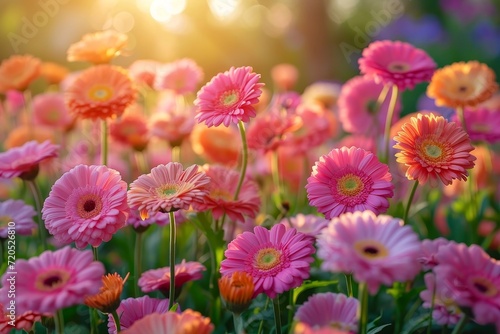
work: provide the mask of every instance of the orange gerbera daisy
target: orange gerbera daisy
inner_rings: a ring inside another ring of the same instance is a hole
[[[498,85],[495,81],[495,73],[485,64],[474,61],[466,62],[461,62],[455,63],[435,71],[427,90],[427,95],[435,100],[436,105],[441,106],[447,106],[453,108],[468,106],[474,106],[490,98],[493,94],[498,89]]]
[[[43,62],[41,66],[41,76],[50,84],[58,84],[69,74],[69,70],[67,68],[56,63],[50,62]]]
[[[119,67],[108,65],[99,65],[90,68],[82,72],[72,83],[66,90],[66,103],[71,111],[83,118],[90,118],[94,119],[99,118],[104,119],[110,117],[120,116],[124,111],[136,98],[136,93],[131,80],[124,70]]]
[[[112,274],[104,275],[102,278],[103,285],[100,289],[99,293],[95,295],[89,296],[85,298],[84,303],[88,306],[99,310],[104,313],[111,313],[117,309],[120,304],[120,296],[124,285],[129,276],[129,272],[123,280],[121,276],[116,273]]]
[[[0,63],[0,92],[5,92],[8,90],[15,90],[22,91],[26,89],[33,81],[39,77],[41,69],[41,60],[30,55],[14,55]]]
[[[229,275],[226,275],[219,279],[218,284],[221,296],[225,303],[227,309],[234,313],[240,314],[247,309],[253,299],[254,288],[253,279],[251,275],[245,272],[241,272],[237,271]]]
[[[405,123],[394,139],[396,143],[393,148],[401,150],[396,154],[397,162],[407,166],[406,177],[411,180],[416,180],[420,183],[424,183],[430,179],[431,184],[435,184],[437,180],[441,180],[445,185],[451,184],[453,179],[466,180],[468,175],[467,169],[473,168],[476,158],[469,153],[473,150],[470,139],[466,132],[456,122],[448,122],[443,116],[436,116],[432,113],[428,115],[417,114],[417,117],[412,117],[409,123]]]
[[[203,125],[195,126],[195,127],[191,135],[191,140],[193,151],[211,162],[232,166],[236,165],[241,148],[238,138],[238,133],[233,127],[219,127],[209,128]]]
[[[121,50],[126,46],[128,38],[127,35],[111,30],[93,33],[84,35],[80,41],[71,45],[67,52],[67,60],[71,62],[76,61],[87,61],[96,64],[108,63],[110,60],[119,55]]]

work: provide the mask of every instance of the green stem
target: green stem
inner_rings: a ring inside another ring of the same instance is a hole
[[[247,143],[244,123],[241,120],[238,122],[238,126],[240,133],[242,144],[242,161],[240,175],[237,187],[234,196],[234,200],[237,200],[241,189],[241,187],[246,175],[247,162],[248,158],[248,147]]]
[[[414,184],[411,190],[405,210],[403,218],[403,223],[406,224],[408,217],[411,205],[417,188],[419,183],[418,183],[417,179],[415,182],[414,180]]]
[[[345,274],[346,284],[347,293],[349,297],[353,297],[352,279],[352,275],[350,274]]]
[[[457,334],[462,333],[463,330],[468,322],[469,319],[467,315],[465,314],[463,314],[461,318],[455,327],[452,333],[453,334]]]
[[[58,310],[54,316],[55,325],[56,329],[55,329],[57,334],[63,334],[64,332],[64,319],[63,315],[62,310]]]
[[[466,123],[464,115],[464,110],[462,106],[458,106],[456,109],[456,112],[460,122],[464,130],[464,131],[468,132],[467,131]]]
[[[359,314],[360,314],[359,323],[358,334],[366,334],[367,332],[368,316],[368,293],[367,284],[363,282],[359,284],[359,292],[358,290],[359,295],[358,299],[360,304],[359,305],[360,309]]]
[[[117,333],[121,331],[121,329],[120,320],[116,310],[115,309],[112,313],[113,318],[115,325]]]
[[[98,258],[98,247],[96,247],[92,246],[93,256],[94,261],[99,261]]]
[[[140,292],[139,290],[138,281],[140,276],[142,272],[142,237],[143,233],[141,232],[136,232],[136,236],[134,254],[135,273],[134,277],[135,282],[134,283],[135,297],[139,297]]]
[[[41,243],[42,247],[43,245],[43,250],[47,250],[48,248],[47,242],[46,239],[46,234],[45,236],[46,231],[43,220],[42,219],[41,213],[42,205],[42,199],[40,191],[35,181],[33,180],[26,180],[27,184],[33,196],[37,213],[39,230],[39,235]]]
[[[277,201],[279,206],[277,207],[281,210],[283,209],[281,208],[282,202],[282,190],[279,172],[279,164],[278,153],[275,149],[272,153],[271,160],[271,167],[273,183],[274,183],[277,193]]]
[[[384,137],[384,152],[383,156],[381,160],[384,163],[389,163],[389,153],[390,133],[392,120],[394,113],[397,99],[398,95],[398,86],[393,84],[392,87],[391,97],[390,100],[386,119]]]
[[[429,319],[427,331],[427,334],[431,334],[432,322],[433,318],[432,315],[434,308],[435,304],[436,288],[437,282],[434,282],[434,285],[432,294],[431,305],[429,315]]]
[[[264,317],[263,317],[259,325],[258,331],[257,334],[261,334],[263,329],[264,321]],[[265,311],[267,310],[270,298],[266,298],[266,302],[264,306],[264,308],[261,314]]]
[[[276,334],[282,334],[281,323],[281,313],[279,299],[279,293],[273,300],[273,307],[275,324],[276,330]]]
[[[170,277],[169,300],[169,309],[171,309],[174,303],[175,297],[175,259],[176,237],[176,228],[175,215],[173,211],[169,211],[170,237]]]
[[[103,119],[101,125],[101,164],[103,165],[107,165],[108,159],[108,127],[106,119]]]
[[[242,319],[241,314],[237,313],[233,313],[233,319],[235,331],[236,334],[243,334],[245,333]]]
[[[174,162],[179,162],[180,164],[181,158],[181,153],[180,146],[178,145],[174,146],[172,146],[171,151],[171,161]]]
[[[95,309],[89,307],[90,318],[91,326],[91,334],[97,334],[99,333],[98,328],[98,315]]]

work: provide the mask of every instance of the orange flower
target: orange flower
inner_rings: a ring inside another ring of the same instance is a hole
[[[495,74],[487,65],[474,61],[466,62],[461,62],[455,63],[435,71],[427,90],[427,95],[435,100],[436,105],[441,106],[447,106],[453,108],[468,106],[474,106],[490,98],[493,94],[498,89],[498,85],[495,81]]]
[[[172,311],[164,312],[166,313],[151,313],[134,322],[133,325],[119,333],[127,334],[146,333],[150,334],[155,333],[184,334],[208,334],[212,333],[214,329],[214,325],[210,323],[210,318],[204,317],[199,312],[188,309],[180,314]]]
[[[109,274],[102,277],[103,286],[101,287],[99,293],[95,295],[86,297],[84,303],[88,306],[99,310],[104,313],[110,313],[116,310],[120,304],[120,296],[124,285],[129,276],[129,272],[123,280],[121,276],[116,273],[113,274]]]
[[[30,55],[15,55],[3,61],[0,65],[0,92],[5,92],[8,90],[15,90],[22,91],[26,89],[33,81],[39,77],[41,69],[41,60]]]
[[[191,140],[193,151],[211,162],[218,163],[231,166],[236,165],[240,150],[240,142],[238,138],[238,133],[233,128],[219,127],[213,127],[209,128],[203,125],[197,125],[194,129],[191,135]]]
[[[234,272],[233,274],[224,276],[218,281],[219,288],[221,296],[225,303],[227,309],[232,312],[239,314],[247,309],[253,299],[254,287],[252,276],[245,272]]]
[[[292,89],[296,83],[299,75],[298,70],[293,64],[282,63],[274,66],[271,70],[271,75],[274,83],[277,89],[281,91],[287,91]]]
[[[32,125],[22,125],[9,132],[9,133],[3,144],[4,149],[8,149],[21,146],[27,142],[33,140],[35,140],[40,143],[49,140],[53,143],[55,142],[54,135],[53,131],[41,127],[37,127]]]
[[[84,35],[80,41],[71,45],[67,52],[67,60],[71,62],[76,61],[87,61],[96,64],[100,64],[109,63],[110,60],[119,55],[121,50],[126,46],[128,38],[127,35],[111,30],[99,32]]]
[[[104,119],[106,118],[120,116],[124,111],[136,98],[136,93],[131,80],[123,69],[119,67],[108,65],[99,65],[90,68],[82,72],[72,83],[66,91],[66,103],[71,111],[83,118],[90,118],[94,119],[99,118]]]
[[[69,70],[67,68],[56,63],[50,62],[44,62],[41,66],[41,76],[50,84],[58,84],[69,74]]]
[[[141,112],[140,106],[136,104],[132,104],[124,113],[121,117],[114,120],[110,125],[110,136],[116,141],[129,146],[138,151],[142,151],[147,147],[149,140],[147,121],[145,117]]]

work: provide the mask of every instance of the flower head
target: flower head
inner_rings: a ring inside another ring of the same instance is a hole
[[[133,81],[139,84],[143,84],[152,87],[154,83],[157,71],[160,64],[159,62],[151,60],[136,60],[128,67],[130,77],[134,80]]]
[[[37,214],[33,207],[24,203],[22,200],[17,200],[9,199],[0,203],[0,239],[5,239],[13,232],[8,231],[14,231],[16,235],[31,235],[33,231],[37,226],[33,219],[33,217]],[[11,228],[15,227],[15,229]]]
[[[253,276],[254,290],[254,297],[263,292],[273,299],[278,294],[284,292],[301,285],[304,279],[309,278],[310,263],[314,262],[312,255],[315,251],[312,241],[305,235],[293,229],[288,229],[282,224],[276,224],[269,230],[260,226],[256,226],[253,232],[245,232],[239,235],[229,244],[225,254],[226,258],[221,263],[220,271],[223,276],[238,272],[245,272]]]
[[[49,84],[58,84],[63,81],[68,74],[69,74],[69,70],[65,67],[53,62],[43,62],[41,65],[41,69],[40,76],[44,78]]]
[[[423,302],[422,306],[425,308],[433,308],[432,316],[438,325],[452,325],[458,323],[458,322],[463,314],[458,304],[454,301],[452,291],[441,281],[436,281],[435,273],[427,273],[424,278],[426,290],[421,291],[419,295]]]
[[[348,273],[352,273],[356,281],[366,283],[370,293],[374,295],[382,284],[388,286],[397,281],[405,281],[413,279],[420,270],[417,258],[420,253],[420,242],[417,235],[410,226],[402,226],[402,220],[385,215],[376,215],[370,211],[360,211],[352,213],[346,213],[333,219],[318,238],[318,257],[323,260],[322,268],[327,271]]]
[[[486,100],[492,96],[494,92],[498,90],[498,85],[495,81],[495,73],[485,64],[480,63],[476,61],[471,61],[467,62],[457,62],[439,69],[435,72],[427,89],[427,95],[435,100],[436,106],[447,106],[452,108],[468,106],[474,106]]]
[[[330,82],[315,82],[305,88],[301,98],[304,103],[318,103],[325,107],[325,108],[332,109],[337,103],[341,88],[341,84]]]
[[[315,238],[321,233],[321,230],[327,226],[329,222],[329,220],[323,218],[315,215],[310,214],[306,215],[300,213],[292,217],[284,218],[279,222],[291,228],[296,228],[298,232],[300,232]]]
[[[68,247],[55,251],[45,251],[40,256],[31,258],[27,260],[17,260],[15,266],[18,277],[29,278],[16,280],[16,311],[22,313],[28,311],[43,313],[53,313],[63,308],[82,303],[87,295],[97,293],[102,284],[101,278],[104,273],[104,267],[101,262],[93,261],[92,251],[81,251]],[[4,273],[1,282],[3,286],[0,290],[0,303],[7,305],[9,301],[7,292],[9,288],[9,273]]]
[[[154,83],[154,88],[157,90],[169,90],[173,91],[177,94],[183,95],[194,92],[201,81],[203,77],[203,70],[191,59],[185,58],[158,67]]]
[[[271,112],[269,113],[261,114],[252,122],[248,129],[247,134],[248,148],[265,152],[274,151],[279,147],[284,144],[286,137],[290,135],[294,131],[301,127],[302,123],[300,118],[293,114],[289,113],[281,115],[276,112]]]
[[[0,65],[0,92],[4,93],[10,90],[24,91],[33,81],[39,77],[41,70],[41,66],[42,62],[37,58],[30,55],[14,55],[9,58],[2,61]]]
[[[416,84],[430,80],[436,68],[436,64],[428,54],[424,51],[415,47],[408,43],[397,41],[391,41],[385,40],[371,43],[368,47],[363,50],[362,56],[359,60],[359,66],[362,74],[374,77],[376,81],[385,84],[394,84],[401,90],[414,88]]]
[[[137,333],[148,334],[166,333],[173,334],[208,334],[212,333],[214,329],[214,325],[210,323],[210,318],[203,317],[200,313],[189,309],[179,314],[171,311],[161,314],[152,314],[148,315],[134,323],[132,326],[123,332],[125,334],[133,334]]]
[[[275,85],[279,91],[287,91],[293,88],[297,81],[299,74],[298,68],[293,65],[285,63],[280,64],[276,65],[271,69],[271,74],[273,81]]]
[[[134,104],[129,107],[122,116],[122,117],[114,119],[109,125],[109,130],[110,136],[113,140],[131,147],[135,150],[142,151],[147,147],[149,140],[149,132],[146,118]]]
[[[128,75],[119,67],[108,65],[100,65],[89,68],[78,75],[78,76],[66,90],[66,103],[70,111],[83,118],[103,119],[120,116],[130,104],[134,102],[136,96],[136,92]]]
[[[165,140],[169,143],[171,147],[180,146],[184,140],[188,139],[192,132],[195,123],[192,108],[186,108],[182,110],[172,109],[158,110],[152,115],[149,121],[149,129],[151,136],[157,137]]]
[[[422,270],[428,270],[434,268],[438,263],[436,257],[437,252],[441,246],[446,245],[451,242],[451,241],[441,237],[436,239],[430,240],[428,239],[422,240],[421,249],[421,253],[419,257],[418,256],[418,260],[422,265]]]
[[[121,178],[120,173],[103,165],[79,165],[64,174],[56,181],[43,205],[42,217],[48,230],[60,243],[67,244],[74,241],[77,247],[83,248],[90,244],[95,247],[99,246],[103,241],[108,242],[117,230],[124,226],[129,214],[129,209],[127,205],[127,185]]]
[[[494,110],[481,107],[475,109],[465,108],[463,112],[464,119],[466,126],[466,131],[472,141],[483,141],[490,144],[494,144],[500,141],[500,110]],[[457,114],[451,119],[458,124],[461,124]]]
[[[260,75],[252,72],[252,67],[242,67],[236,68],[232,67],[227,71],[217,75],[198,92],[196,100],[194,102],[198,109],[196,117],[199,123],[204,122],[208,127],[215,126],[222,124],[227,127],[232,123],[239,123],[237,121],[248,122],[251,117],[256,117],[256,111],[253,105],[257,103],[260,96],[263,83],[259,83]]]
[[[466,180],[468,174],[467,169],[473,168],[475,157],[469,153],[473,150],[469,136],[456,122],[449,122],[441,116],[417,114],[417,117],[412,117],[409,123],[405,123],[394,139],[397,144],[393,146],[400,151],[396,155],[396,161],[407,166],[406,175],[409,180],[417,180],[420,184],[430,180],[432,184],[439,180],[448,186],[455,179]]]
[[[110,313],[114,311],[119,307],[120,303],[120,296],[124,285],[129,275],[128,273],[124,279],[116,273],[112,274],[102,276],[102,281],[103,285],[100,289],[98,294],[86,297],[84,302],[87,306],[92,307],[99,310],[104,313]]]
[[[103,64],[108,62],[120,54],[121,50],[126,46],[128,39],[127,35],[111,30],[104,31],[84,35],[80,41],[75,43],[70,46],[67,52],[67,60],[71,62],[78,61],[85,61],[97,64]]]
[[[191,143],[194,152],[210,162],[232,166],[237,164],[238,158],[241,151],[241,144],[238,138],[238,132],[232,127],[217,127],[209,128],[203,125],[195,126],[191,135]]]
[[[63,94],[59,93],[43,93],[45,94],[40,94],[34,97],[32,102],[33,116],[35,123],[57,129],[65,130],[71,126],[74,120],[70,114],[66,106]]]
[[[13,329],[19,330],[23,330],[27,332],[31,332],[36,322],[40,322],[43,315],[37,312],[28,311],[21,314],[17,313],[14,318],[11,318],[12,314],[0,303],[0,334],[6,334],[11,333]],[[14,327],[12,322],[14,319]],[[47,313],[45,316],[49,316]]]
[[[254,289],[253,279],[251,275],[245,272],[240,272],[236,271],[231,274],[223,276],[219,279],[218,284],[222,300],[223,300],[227,309],[233,313],[240,314],[248,308],[253,299]]]
[[[310,205],[314,206],[329,219],[336,217],[345,212],[370,210],[377,214],[385,212],[389,206],[388,198],[392,198],[394,186],[390,183],[392,178],[387,165],[380,163],[374,154],[356,147],[343,147],[339,149],[335,149],[324,155],[316,162],[311,175],[307,180],[306,189]]]

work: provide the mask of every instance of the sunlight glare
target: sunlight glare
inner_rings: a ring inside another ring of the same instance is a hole
[[[208,3],[211,11],[214,16],[220,19],[226,19],[231,17],[236,11],[239,5],[240,1],[238,0],[208,0]]]

